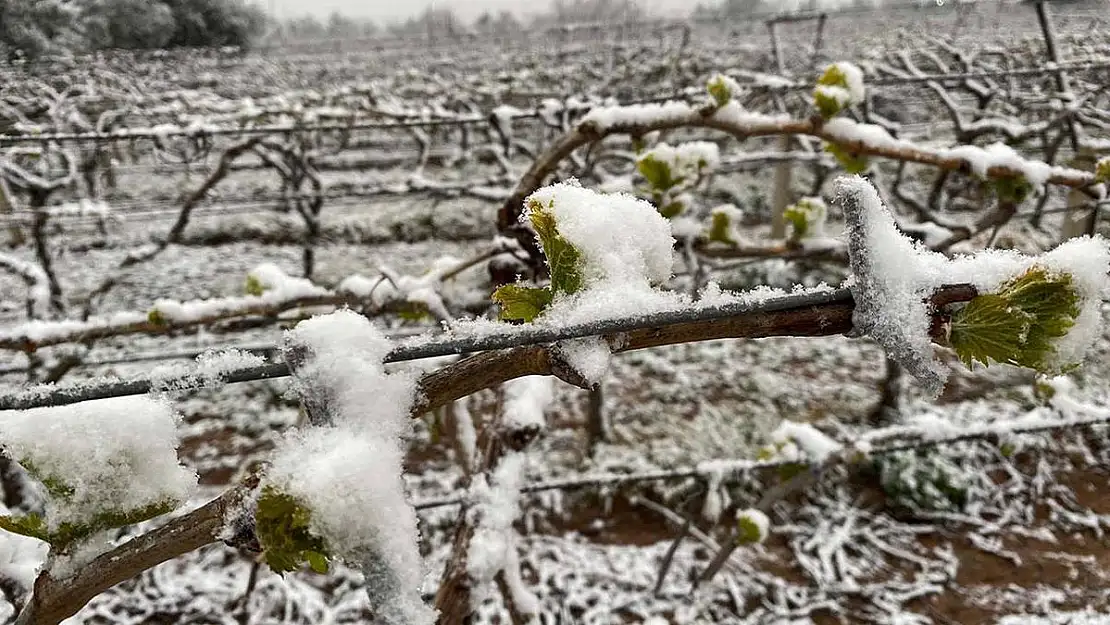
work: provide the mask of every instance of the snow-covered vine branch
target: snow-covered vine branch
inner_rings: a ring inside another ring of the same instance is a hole
[[[460,328],[432,339],[404,341],[386,355],[385,362],[400,362],[466,353],[490,352],[458,362],[455,369],[438,372],[423,382],[428,411],[475,391],[524,375],[551,375],[551,364],[546,345],[591,336],[612,336],[613,350],[624,351],[692,341],[728,338],[757,338],[769,336],[828,336],[850,331],[853,302],[849,290],[820,290],[793,295],[771,292],[751,300],[717,305],[704,305],[637,316],[605,319],[551,327],[501,326],[494,333],[480,323],[472,333]],[[187,389],[195,375],[186,373],[169,378],[141,378],[32,388],[0,396],[0,410],[63,405],[89,400],[143,394],[160,385]],[[228,383],[277,378],[290,375],[284,362],[223,370],[219,376]],[[974,290],[960,284],[940,289],[935,296],[939,305],[973,298]]]
[[[722,105],[710,104],[696,106],[681,102],[663,104],[595,109],[540,156],[524,175],[499,212],[499,228],[509,231],[517,222],[524,199],[540,188],[562,162],[578,149],[613,135],[642,136],[651,132],[693,127],[717,130],[731,135],[742,141],[751,137],[789,135],[805,135],[828,141],[848,153],[860,156],[878,156],[899,161],[931,165],[942,169],[972,173],[990,179],[1024,178],[1034,185],[1046,183],[1082,189],[1096,185],[1094,173],[1024,159],[1006,146],[998,144],[989,148],[966,146],[944,149],[937,149],[894,138],[881,127],[857,122],[845,118],[825,119],[819,116],[801,119],[745,111],[734,100]]]

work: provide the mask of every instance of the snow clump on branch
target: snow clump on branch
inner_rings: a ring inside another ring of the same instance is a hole
[[[714,169],[720,165],[720,153],[719,146],[715,143],[707,141],[692,141],[673,146],[666,143],[661,143],[645,151],[638,160],[642,161],[652,159],[667,165],[672,179],[677,180],[687,180],[695,178],[702,169]]]
[[[649,202],[624,193],[603,195],[583,187],[575,180],[546,187],[535,192],[526,201],[525,219],[537,213],[549,212],[553,215],[560,234],[581,253],[584,290],[600,288],[616,283],[647,286],[662,284],[671,277],[673,266],[673,240],[668,223]]]
[[[65,407],[0,412],[0,442],[6,452],[43,485],[46,499],[45,516],[3,517],[3,529],[49,541],[59,553],[66,553],[104,530],[136,523],[173,510],[191,496],[197,485],[196,473],[180,464],[177,455],[179,417],[166,402],[145,396],[91,401]]]
[[[539,611],[539,600],[528,589],[522,578],[517,550],[516,532],[513,525],[520,512],[519,498],[525,472],[526,454],[514,452],[504,457],[492,475],[492,483],[487,482],[485,475],[478,475],[469,492],[475,503],[471,511],[478,519],[467,550],[467,570],[474,582],[475,591],[471,598],[473,606],[480,605],[491,588],[497,575],[502,572],[516,608],[523,613],[533,615]]]
[[[543,322],[566,324],[634,313],[639,314],[676,304],[667,294],[655,289],[672,276],[674,243],[669,222],[648,202],[624,193],[603,194],[584,188],[575,179],[540,189],[527,198],[521,220],[532,228],[543,251],[549,269],[550,285],[543,288],[531,288],[516,284],[501,287],[493,296],[502,306],[502,318],[532,321],[543,315]]]
[[[316,570],[327,570],[327,559],[335,556],[359,567],[366,578],[368,593],[377,613],[391,623],[432,624],[436,617],[420,598],[424,570],[418,546],[416,513],[406,497],[401,476],[405,450],[402,438],[411,432],[410,411],[414,402],[416,379],[412,372],[384,373],[383,360],[393,345],[368,319],[346,309],[304,321],[286,335],[286,352],[303,361],[294,364],[294,389],[308,412],[312,427],[288,435],[278,444],[265,479],[259,505],[259,535],[265,549],[269,543],[286,549],[269,554],[268,561],[279,569],[292,570],[305,558]],[[282,515],[274,508],[289,507],[293,513]],[[274,519],[265,532],[263,520]]]
[[[949,371],[933,355],[932,339],[946,340],[966,364],[999,362],[1032,368],[1043,373],[1058,373],[1080,364],[1101,331],[1101,301],[1110,289],[1107,273],[1110,268],[1110,248],[1102,237],[1078,237],[1041,256],[1031,257],[1012,250],[991,250],[951,258],[930,250],[901,233],[872,185],[859,176],[839,178],[836,189],[845,212],[850,264],[854,275],[851,286],[856,302],[854,320],[857,331],[872,337],[934,396],[942,391]],[[971,284],[980,294],[954,313],[938,338],[929,297],[943,285]]]

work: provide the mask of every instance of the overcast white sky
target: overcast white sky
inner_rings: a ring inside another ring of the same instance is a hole
[[[280,17],[291,17],[308,13],[324,18],[332,12],[337,10],[348,15],[374,18],[381,21],[401,19],[420,13],[425,7],[431,5],[451,7],[464,19],[473,19],[486,10],[511,10],[520,14],[527,14],[546,7],[550,0],[253,0],[266,8],[271,8]],[[696,2],[689,0],[643,0],[643,4],[651,10],[661,13],[687,13]]]

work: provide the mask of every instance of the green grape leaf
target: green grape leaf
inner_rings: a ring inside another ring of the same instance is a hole
[[[966,475],[961,468],[941,456],[921,453],[915,450],[875,457],[874,465],[879,474],[880,484],[890,503],[898,507],[939,511],[959,510],[965,508],[969,500]]]
[[[406,301],[397,312],[398,317],[407,321],[420,321],[434,318],[425,302],[415,301]]]
[[[52,476],[48,476],[40,479],[40,481],[52,497],[59,499],[68,499],[74,494],[75,489],[61,479]]]
[[[266,290],[266,288],[260,280],[253,275],[248,275],[245,284],[245,293],[252,296],[261,296]]]
[[[550,289],[523,286],[519,284],[506,284],[498,288],[493,294],[492,299],[501,306],[499,318],[503,320],[515,320],[530,322],[537,318],[550,304],[553,296]]]
[[[45,542],[50,542],[50,535],[44,518],[37,514],[32,513],[24,516],[0,516],[0,529],[41,540]]]
[[[319,574],[326,574],[329,570],[329,564],[327,556],[321,553],[313,551],[306,551],[305,556],[310,567],[313,571]]]
[[[173,499],[164,499],[133,510],[111,510],[100,513],[94,516],[89,523],[96,532],[105,529],[123,527],[136,524],[170,512],[177,508],[181,502]]]
[[[1097,161],[1095,168],[1095,181],[1098,183],[1110,183],[1110,157],[1106,157]]]
[[[1015,362],[1045,373],[1052,372],[1050,362],[1055,353],[1054,341],[1067,335],[1080,313],[1080,298],[1071,274],[1051,274],[1044,268],[1033,268],[1005,286],[1002,292],[1011,305],[1032,318],[1031,327],[1022,344],[1022,350]]]
[[[157,326],[163,326],[168,324],[168,320],[158,308],[153,308],[148,313],[147,319],[150,324]]]
[[[680,179],[673,178],[670,166],[667,162],[660,160],[650,154],[637,160],[637,168],[639,172],[654,190],[667,191],[680,183]]]
[[[18,462],[27,472],[30,476],[42,483],[50,496],[56,499],[67,499],[73,496],[75,489],[60,478],[54,475],[49,475],[38,468],[30,458],[21,458]]]
[[[731,100],[733,95],[729,86],[723,76],[717,75],[708,82],[707,87],[708,92],[715,102],[718,107],[722,107],[728,104]]]
[[[583,260],[579,251],[559,233],[554,216],[549,209],[538,202],[533,200],[529,212],[529,218],[543,249],[549,269],[552,295],[557,293],[566,294],[573,294],[580,290],[583,281],[582,270]]]
[[[730,218],[725,212],[714,212],[711,216],[711,221],[708,236],[709,241],[714,242],[718,242],[735,247],[738,243],[731,237]]]
[[[47,542],[60,551],[65,551],[72,545],[101,531],[133,525],[171,511],[176,508],[179,502],[167,500],[148,505],[138,509],[126,511],[112,510],[99,512],[84,522],[63,522],[55,530],[50,530],[44,518],[34,513],[18,517],[0,517],[0,528],[16,533],[36,538]]]
[[[792,239],[799,240],[803,238],[807,235],[809,223],[808,214],[802,209],[796,205],[791,205],[784,210],[784,218],[792,225]]]
[[[847,77],[836,64],[832,64],[827,67],[825,71],[817,81],[817,85],[834,86],[847,89],[849,87]]]
[[[805,463],[790,463],[781,466],[776,470],[781,481],[785,482],[790,480],[809,469]]]
[[[139,523],[170,512],[177,508],[180,502],[170,499],[149,504],[140,508],[131,510],[109,510],[98,513],[84,523],[62,523],[52,536],[50,542],[54,545],[63,548],[104,530],[119,528]]]
[[[844,104],[833,92],[840,90],[844,90],[850,93],[850,86],[848,77],[837,64],[831,64],[817,81],[817,87],[814,91],[814,104],[821,116],[825,119],[829,119],[840,113],[843,108]]]
[[[272,486],[268,485],[263,487],[259,497],[255,518],[257,535],[263,550],[263,557],[270,568],[280,574],[296,570],[306,563],[315,571],[326,571],[330,557],[325,541],[311,532],[311,511],[296,499]]]
[[[840,101],[823,90],[816,90],[814,93],[814,104],[822,118],[826,119],[830,119],[840,113],[841,109],[841,105]]]
[[[784,217],[792,226],[791,241],[797,241],[819,233],[825,222],[827,210],[823,203],[819,199],[811,198],[804,198],[798,202],[787,207],[784,211]]]
[[[674,200],[659,209],[660,214],[667,219],[671,219],[679,215],[684,212],[685,208],[684,204],[680,201]]]
[[[1043,403],[1047,403],[1055,397],[1056,393],[1056,388],[1050,384],[1039,380],[1034,383],[1032,388],[1034,397],[1035,398]]]
[[[991,361],[1030,368],[1042,373],[1055,373],[1059,371],[1052,361],[1056,353],[1054,342],[1069,332],[1079,314],[1079,294],[1070,274],[1053,274],[1044,268],[1034,267],[1002,286],[997,292],[976,296],[952,317],[950,344],[967,367],[975,360],[988,365]]]
[[[991,185],[993,190],[1000,201],[1016,204],[1020,204],[1026,200],[1033,191],[1033,186],[1028,180],[1021,176],[1004,176],[1004,177],[993,179]]]
[[[738,531],[736,541],[740,544],[753,544],[762,543],[767,537],[760,523],[755,517],[755,511],[744,511],[739,514],[737,520]]]
[[[953,317],[949,342],[965,365],[970,367],[974,360],[988,365],[992,360],[999,362],[1007,362],[1021,350],[1020,339],[1029,329],[1031,319],[1010,308],[1004,297],[994,294],[986,294],[975,297]]]
[[[850,174],[863,174],[868,168],[869,162],[867,157],[848,150],[835,143],[827,143],[824,150],[833,155],[846,172]]]

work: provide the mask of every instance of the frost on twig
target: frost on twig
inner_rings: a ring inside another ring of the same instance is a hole
[[[266,360],[260,356],[238,349],[233,348],[219,351],[211,350],[202,353],[196,357],[193,363],[187,365],[177,364],[162,365],[154,368],[150,373],[152,393],[173,393],[204,388],[211,388],[223,384],[228,373],[242,368],[262,366]]]
[[[0,268],[14,274],[23,280],[28,289],[27,302],[27,317],[31,319],[44,319],[50,317],[54,309],[51,290],[48,276],[41,266],[6,253],[0,253]]]
[[[285,351],[294,373],[294,390],[307,410],[311,427],[288,435],[278,444],[263,484],[257,512],[258,534],[269,564],[277,571],[292,570],[307,561],[317,571],[327,571],[329,559],[337,558],[361,568],[373,609],[388,623],[429,624],[435,621],[434,613],[422,602],[419,592],[423,576],[415,512],[407,500],[401,478],[404,450],[402,439],[411,429],[410,411],[414,400],[415,379],[410,373],[385,374],[382,362],[392,345],[366,318],[346,310],[307,320],[288,333]]]
[[[855,332],[872,337],[934,396],[941,393],[949,371],[934,358],[932,340],[946,341],[965,362],[1000,362],[1033,368],[1043,373],[1056,373],[1080,364],[1100,331],[1100,303],[1108,288],[1107,272],[1110,267],[1110,250],[1102,237],[1076,238],[1039,257],[1026,256],[1011,250],[990,250],[950,259],[919,244],[898,231],[893,218],[870,183],[859,177],[844,177],[838,180],[838,195],[845,212],[850,264],[855,278],[851,286],[856,303],[853,318]],[[962,307],[950,311],[951,322],[934,328],[929,297],[943,284],[970,284],[980,294]]]
[[[402,275],[385,266],[380,266],[381,276],[377,279],[369,279],[357,274],[344,279],[337,287],[337,291],[355,296],[377,309],[394,308],[405,318],[418,319],[431,316],[440,322],[449,324],[456,316],[450,311],[447,301],[465,298],[464,290],[473,287],[473,283],[466,283],[455,289],[448,288],[450,281],[455,280],[459,274],[482,261],[502,255],[511,255],[515,247],[515,241],[497,237],[491,249],[472,259],[463,260],[450,256],[445,256],[435,259],[428,270],[419,276]]]
[[[476,608],[490,591],[496,577],[501,576],[508,591],[507,600],[512,602],[516,612],[532,616],[539,610],[538,600],[523,584],[517,552],[517,536],[513,525],[520,512],[519,500],[526,456],[524,452],[513,452],[504,456],[492,474],[492,480],[488,483],[484,475],[476,477],[470,491],[476,502],[470,512],[476,516],[477,520],[467,553],[467,568],[477,590],[471,596],[472,609]]]
[[[843,449],[842,445],[811,425],[789,421],[784,421],[771,435],[772,441],[778,446],[783,447],[790,445],[800,453],[804,460],[816,464],[821,464]]]
[[[609,344],[604,337],[587,337],[559,342],[556,351],[561,360],[572,368],[591,388],[595,388],[601,384],[608,369],[612,355]]]
[[[362,308],[367,314],[389,311],[412,319],[433,314],[442,321],[454,318],[456,309],[469,307],[476,298],[485,303],[485,294],[475,296],[477,271],[469,271],[484,260],[513,255],[516,241],[497,237],[489,249],[474,257],[463,261],[450,257],[438,258],[427,273],[418,277],[400,276],[384,267],[382,276],[375,280],[356,275],[344,279],[333,291],[304,278],[290,276],[268,262],[252,269],[246,277],[244,295],[181,301],[161,298],[146,310],[120,311],[80,319],[30,320],[0,329],[0,349],[33,352],[40,348],[68,343],[136,334],[159,334],[199,326],[208,326],[236,318],[255,316],[277,321],[281,313],[300,308],[349,306]],[[13,271],[34,271],[37,266],[0,255],[0,268],[7,266],[7,260],[20,265],[11,265]],[[48,304],[49,288],[36,286],[34,292]],[[39,280],[35,274],[27,279]]]
[[[513,524],[520,512],[518,501],[524,472],[527,447],[546,425],[546,412],[555,397],[551,378],[544,376],[529,376],[507,382],[504,386],[504,401],[497,420],[485,427],[480,435],[478,464],[482,471],[470,478],[469,493],[474,505],[465,502],[456,525],[452,548],[436,597],[441,623],[470,622],[471,616],[488,593],[492,581],[497,584],[515,624],[530,619],[538,609],[537,601],[525,587],[519,568]]]
[[[503,387],[504,392],[503,425],[509,432],[530,431],[540,431],[546,427],[546,412],[554,401],[554,386],[549,376],[529,376],[506,382]]]

